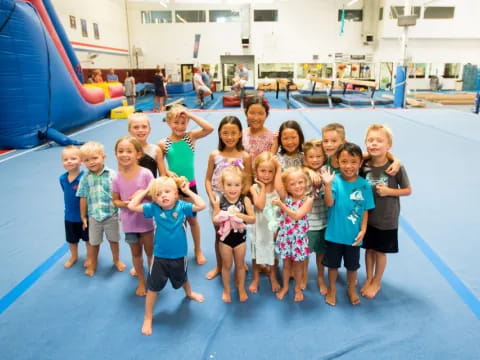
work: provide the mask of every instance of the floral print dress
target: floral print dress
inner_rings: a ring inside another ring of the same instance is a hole
[[[281,209],[280,216],[279,230],[276,241],[275,248],[276,253],[280,255],[282,259],[289,259],[297,262],[305,260],[311,254],[308,244],[308,238],[307,234],[309,227],[307,214],[298,220],[294,220],[283,211]],[[304,202],[304,200],[294,200],[289,196],[285,198],[285,205],[292,211],[296,212],[300,209]]]

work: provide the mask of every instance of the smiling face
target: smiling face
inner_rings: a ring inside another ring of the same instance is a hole
[[[259,104],[253,104],[251,105],[250,105],[246,113],[246,114],[248,125],[254,132],[263,129],[267,116],[267,113],[263,105]]]
[[[372,158],[379,159],[386,158],[387,154],[391,147],[391,143],[384,130],[378,129],[380,130],[370,130],[367,135],[365,140],[367,150],[369,154]]]
[[[273,182],[275,175],[275,164],[271,161],[265,161],[260,163],[256,169],[256,179],[267,185]]]
[[[300,199],[304,197],[306,191],[307,185],[307,178],[304,172],[300,170],[296,170],[288,175],[286,180],[285,187],[288,193],[295,199]]]
[[[283,148],[286,151],[287,155],[292,155],[297,153],[300,145],[300,138],[298,132],[294,129],[289,128],[285,128],[282,132],[281,134],[280,141]]]
[[[331,157],[334,155],[341,144],[344,143],[344,139],[342,139],[338,131],[334,130],[328,130],[323,132],[322,137],[322,143],[324,150],[325,154],[329,157]]]
[[[81,163],[81,154],[79,150],[80,149],[64,149],[62,152],[62,160],[63,166],[68,172],[77,171],[79,170]]]
[[[172,132],[172,134],[175,138],[180,139],[185,135],[187,128],[188,124],[188,120],[187,116],[185,112],[180,112],[180,113],[176,115],[173,119],[167,121],[167,123],[170,128]]]
[[[232,203],[237,201],[241,194],[243,185],[242,182],[242,176],[231,173],[228,173],[222,176],[222,185],[224,194],[227,200]]]
[[[88,169],[88,170],[97,175],[103,170],[104,166],[104,162],[106,157],[104,153],[99,151],[89,151],[91,152],[84,153],[82,159],[85,165]]]
[[[362,160],[360,156],[356,155],[351,155],[346,151],[342,151],[338,156],[339,167],[342,177],[347,181],[355,181],[358,176],[358,172],[362,164]]]
[[[134,119],[130,120],[129,125],[129,133],[136,138],[143,144],[147,144],[146,143],[151,130],[150,125],[148,120],[144,118],[137,118],[139,119]]]
[[[121,140],[117,145],[115,154],[117,158],[119,166],[124,167],[128,167],[133,165],[137,163],[138,159],[142,156],[142,153],[139,153],[135,147],[130,141],[126,140]]]
[[[156,190],[152,195],[153,201],[157,204],[163,209],[169,209],[173,208],[178,198],[178,190],[177,186],[173,183],[163,183],[158,186]]]
[[[237,125],[235,124],[224,124],[221,129],[220,128],[219,135],[221,140],[224,144],[226,149],[231,149],[235,148],[242,135],[241,131]]]
[[[304,164],[311,169],[316,170],[320,169],[321,167],[324,163],[326,159],[324,153],[320,147],[312,147],[312,148],[308,150],[305,154],[304,159]]]

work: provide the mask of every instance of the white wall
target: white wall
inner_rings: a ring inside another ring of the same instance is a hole
[[[72,44],[83,68],[126,68],[130,66],[128,52],[129,48],[125,0],[52,0],[53,5],[61,21]],[[85,19],[87,23],[88,37],[82,37],[81,19]],[[100,39],[94,39],[93,23],[97,23],[99,28]],[[76,20],[76,29],[70,28],[70,15],[75,16]],[[86,61],[89,54],[99,54],[93,61],[93,63]],[[80,45],[75,43],[81,43],[87,45]]]

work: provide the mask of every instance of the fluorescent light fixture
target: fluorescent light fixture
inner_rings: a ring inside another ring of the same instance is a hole
[[[357,1],[358,3],[358,0],[352,0],[347,3],[347,7],[354,5]]]
[[[181,22],[186,23],[188,22],[182,17],[178,14],[176,14],[176,16]]]

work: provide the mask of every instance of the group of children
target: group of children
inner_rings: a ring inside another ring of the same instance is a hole
[[[365,247],[366,280],[360,289],[363,296],[373,298],[378,293],[386,263],[386,253],[398,252],[397,234],[399,210],[399,196],[409,195],[411,191],[406,171],[388,151],[392,144],[392,132],[383,125],[374,124],[367,129],[365,143],[368,154],[363,154],[359,146],[346,141],[344,127],[339,124],[329,124],[322,129],[322,138],[305,142],[301,126],[293,120],[283,122],[277,134],[264,126],[270,107],[265,99],[257,96],[250,99],[244,107],[248,126],[245,130],[236,116],[224,116],[218,127],[218,147],[209,155],[205,181],[215,233],[216,266],[205,275],[209,280],[221,274],[223,284],[222,301],[231,302],[231,269],[235,264],[234,281],[241,302],[248,300],[245,274],[247,267],[245,262],[247,232],[251,241],[252,279],[247,291],[254,293],[258,292],[260,272],[268,273],[272,290],[281,301],[288,292],[290,279],[294,278],[294,301],[302,301],[308,278],[308,258],[313,251],[316,255],[317,283],[326,303],[333,306],[336,302],[336,280],[342,260],[347,271],[347,295],[353,306],[361,302],[357,290],[357,270],[360,265],[360,246]],[[172,132],[157,145],[149,144],[150,122],[144,113],[135,113],[129,117],[128,129],[130,136],[120,138],[114,146],[119,168],[116,173],[104,165],[105,155],[102,144],[89,142],[78,148],[71,146],[65,148],[61,154],[66,172],[60,178],[65,200],[65,227],[71,255],[64,267],[71,267],[77,260],[79,238],[87,243],[86,275],[93,276],[96,270],[99,248],[104,232],[111,248],[114,265],[119,272],[126,268],[119,258],[119,208],[122,228],[131,250],[133,267],[130,272],[138,279],[136,295],[146,295],[146,307],[142,333],[151,335],[153,311],[157,292],[161,290],[169,279],[174,288],[183,287],[187,297],[202,302],[203,296],[192,291],[187,275],[187,241],[184,224],[190,224],[197,264],[204,264],[206,260],[201,249],[200,229],[196,213],[206,208],[206,204],[197,194],[194,166],[195,142],[213,132],[213,126],[179,104],[169,109],[166,120]],[[277,267],[280,259],[283,266],[281,284],[277,278]],[[144,274],[143,253],[147,254],[148,276]],[[190,120],[199,125],[198,129],[186,131]],[[328,267],[328,286],[324,279],[324,266]],[[89,172],[80,171],[82,162]]]

